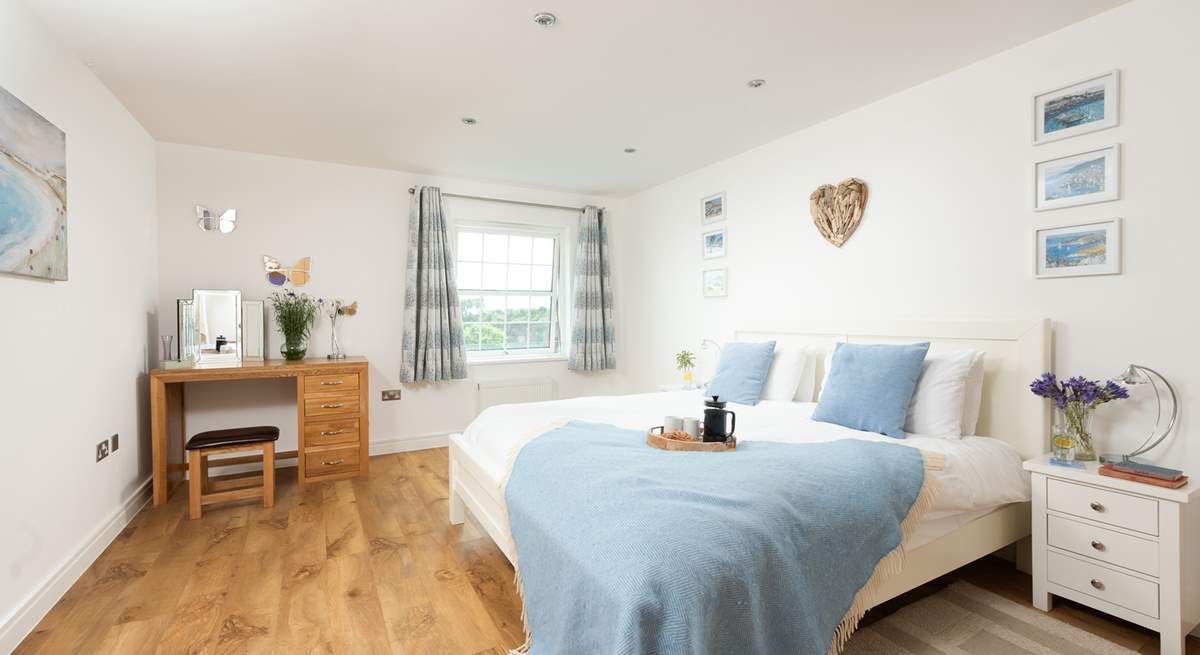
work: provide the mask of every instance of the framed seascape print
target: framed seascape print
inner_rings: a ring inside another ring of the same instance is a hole
[[[703,291],[703,297],[727,297],[728,271],[725,267],[720,269],[711,269],[702,271]]]
[[[64,132],[4,89],[0,87],[0,272],[63,281],[68,275],[67,222],[66,137]]]
[[[722,257],[726,255],[726,228],[720,228],[702,234],[703,244],[703,259],[710,259]]]
[[[1116,70],[1042,93],[1034,97],[1034,145],[1114,127],[1119,124],[1119,71]]]
[[[1038,228],[1034,230],[1035,262],[1035,278],[1046,278],[1119,274],[1121,270],[1121,219],[1117,218],[1097,222]]]
[[[1035,210],[1040,211],[1115,200],[1119,199],[1120,144],[1102,149],[1035,163]]]
[[[702,199],[702,208],[703,212],[702,219],[702,223],[712,223],[720,221],[725,218],[725,192],[716,194]]]

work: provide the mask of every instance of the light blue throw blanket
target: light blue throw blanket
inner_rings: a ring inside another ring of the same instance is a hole
[[[531,440],[516,456],[504,492],[524,598],[533,655],[772,654],[824,655],[838,650],[865,612],[883,571],[899,569],[902,535],[933,502],[922,453],[910,447],[856,440],[809,444],[742,442],[729,453],[666,452],[647,446],[644,432],[574,421]]]

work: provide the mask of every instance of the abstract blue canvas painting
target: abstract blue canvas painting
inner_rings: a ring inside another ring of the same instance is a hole
[[[58,280],[67,280],[67,194],[65,133],[6,90],[0,87],[0,272]]]

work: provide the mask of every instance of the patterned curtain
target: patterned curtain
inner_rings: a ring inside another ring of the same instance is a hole
[[[451,238],[443,210],[440,189],[433,187],[415,187],[410,211],[405,299],[405,321],[402,343],[402,382],[464,379],[466,375],[463,329],[455,277],[455,260]]]
[[[610,275],[609,248],[606,229],[601,210],[593,206],[584,207],[580,222],[575,260],[573,310],[573,320],[568,369],[583,371],[611,369],[616,367],[613,309],[613,296]]]

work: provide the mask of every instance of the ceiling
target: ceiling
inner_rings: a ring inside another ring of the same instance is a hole
[[[624,196],[772,140],[1121,4],[1124,0],[723,0],[253,0],[25,0],[87,63],[157,140],[617,196]],[[560,22],[547,30],[532,23],[537,11],[554,11]],[[768,80],[761,89],[746,87],[753,77]],[[462,125],[465,115],[479,119],[477,126]]]

